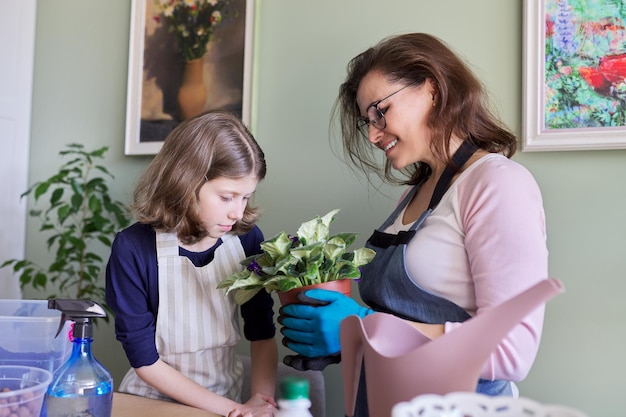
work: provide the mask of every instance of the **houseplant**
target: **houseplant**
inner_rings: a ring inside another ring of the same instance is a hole
[[[295,289],[323,283],[334,283],[340,280],[360,278],[360,267],[370,262],[376,253],[368,248],[360,248],[351,252],[347,250],[355,241],[357,233],[342,233],[330,236],[330,226],[340,209],[335,209],[323,216],[318,216],[301,224],[294,237],[283,231],[261,244],[262,253],[248,257],[241,262],[244,269],[231,275],[218,284],[218,288],[227,288],[227,294],[234,291],[236,303],[242,304],[249,300],[259,291],[263,289],[268,292],[277,291],[280,295]]]
[[[21,288],[29,287],[40,290],[45,290],[49,284],[54,284],[59,296],[68,298],[89,299],[105,305],[105,289],[101,275],[104,265],[104,259],[97,253],[98,246],[109,247],[116,232],[130,223],[130,217],[123,204],[111,198],[107,184],[107,178],[114,178],[103,165],[97,164],[97,160],[103,158],[108,146],[91,151],[85,150],[82,144],[70,144],[58,153],[63,157],[71,157],[69,161],[62,164],[57,172],[48,179],[34,183],[21,197],[32,195],[34,199],[33,207],[29,212],[30,216],[39,219],[41,225],[39,231],[47,236],[47,249],[55,256],[50,264],[45,266],[28,259],[11,259],[4,262],[0,268],[11,266],[14,272],[19,274]],[[45,208],[38,208],[37,204],[46,202]],[[57,294],[48,294],[45,298],[56,298]]]

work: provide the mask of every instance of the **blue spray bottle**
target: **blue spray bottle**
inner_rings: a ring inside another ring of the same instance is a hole
[[[50,299],[48,303],[48,309],[56,309],[62,312],[58,335],[67,319],[74,322],[73,337],[73,348],[69,359],[54,373],[52,381],[47,390],[44,405],[44,415],[48,417],[110,417],[112,412],[113,382],[111,375],[98,361],[92,354],[93,330],[93,318],[106,317],[106,312],[100,304],[87,300]]]

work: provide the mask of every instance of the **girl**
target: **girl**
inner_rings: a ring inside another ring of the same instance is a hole
[[[207,113],[181,123],[167,137],[162,148],[138,182],[132,207],[138,222],[116,235],[107,269],[106,299],[115,314],[116,337],[121,342],[132,367],[121,383],[119,391],[157,399],[172,400],[226,416],[271,416],[275,410],[274,394],[277,363],[277,347],[274,339],[273,302],[269,294],[263,291],[241,307],[245,336],[250,342],[252,370],[251,391],[254,395],[244,404],[239,403],[242,380],[242,365],[234,350],[240,339],[238,315],[235,302],[215,287],[223,278],[241,268],[240,260],[259,252],[263,234],[255,224],[259,210],[250,206],[249,199],[266,173],[265,155],[247,128],[234,115],[219,111]]]

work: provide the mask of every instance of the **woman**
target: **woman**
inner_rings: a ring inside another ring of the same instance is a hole
[[[320,307],[291,305],[282,308],[280,320],[288,347],[300,354],[315,358],[339,353],[339,323],[351,313],[362,317],[376,311],[391,313],[406,320],[433,339],[461,325],[463,321],[511,298],[548,276],[546,237],[541,193],[533,177],[525,168],[509,159],[516,152],[516,137],[488,110],[484,89],[465,64],[440,40],[428,34],[414,33],[388,38],[357,56],[349,63],[347,80],[341,85],[337,106],[347,160],[367,174],[378,174],[389,184],[409,186],[397,207],[366,244],[377,252],[373,261],[363,269],[359,287],[361,297],[368,307],[364,307],[349,298],[323,290],[307,290],[306,296],[327,304]],[[513,330],[500,344],[483,368],[477,391],[491,395],[516,395],[513,381],[519,381],[527,375],[535,358],[541,335],[544,309],[538,308]],[[368,415],[362,397],[356,415]]]

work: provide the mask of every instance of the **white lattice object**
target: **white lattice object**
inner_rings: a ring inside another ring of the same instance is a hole
[[[411,401],[399,403],[392,408],[392,417],[590,417],[581,411],[561,405],[545,405],[524,397],[492,397],[482,394],[466,392],[448,394],[444,396],[430,394],[417,396]]]

